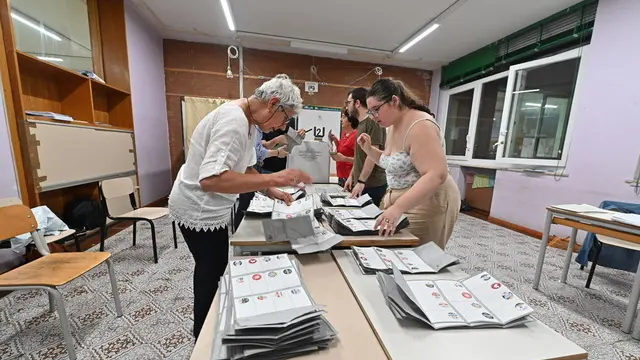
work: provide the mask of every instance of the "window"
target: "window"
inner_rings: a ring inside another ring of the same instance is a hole
[[[566,146],[570,132],[570,115],[577,79],[582,49],[578,49],[546,58],[512,66],[509,71],[479,80],[475,82],[442,92],[443,106],[438,118],[445,120],[443,124],[447,158],[452,161],[462,161],[471,166],[497,166],[518,165],[551,167],[563,166],[566,161]]]
[[[86,1],[72,0],[11,0],[11,14],[17,48],[24,52],[66,68],[73,70],[93,70],[91,43],[88,12]]]
[[[471,118],[474,90],[470,90],[461,92],[450,96],[447,113],[445,133],[446,154],[456,156],[465,156],[467,145],[467,136],[469,129]]]

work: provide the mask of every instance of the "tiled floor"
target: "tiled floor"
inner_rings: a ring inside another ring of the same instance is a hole
[[[131,247],[131,229],[124,230],[108,240],[107,250],[112,252],[123,303],[124,316],[116,319],[106,268],[97,268],[63,289],[79,359],[85,360],[96,359],[187,359],[193,347],[193,339],[190,334],[192,325],[192,259],[183,241],[179,240],[179,249],[173,249],[170,223],[166,220],[157,225],[160,264],[153,264],[148,228],[140,224],[138,246]],[[640,343],[621,332],[620,328],[632,282],[632,274],[599,267],[590,290],[583,288],[587,274],[572,263],[568,284],[558,283],[564,251],[548,249],[540,291],[534,291],[531,286],[539,242],[529,237],[462,214],[447,250],[461,259],[464,270],[471,274],[486,270],[502,281],[535,308],[535,317],[589,351],[589,359],[640,359]],[[47,296],[39,292],[14,292],[0,301],[0,360],[53,360],[66,358],[66,351],[56,314],[47,313]]]

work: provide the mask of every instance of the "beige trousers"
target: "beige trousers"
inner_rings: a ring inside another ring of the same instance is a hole
[[[419,238],[420,244],[423,244],[432,241],[444,249],[452,233],[454,225],[457,220],[461,203],[461,198],[459,190],[456,185],[451,176],[449,175],[446,181],[439,187],[433,195],[405,213],[408,218],[410,223],[408,231]],[[409,190],[409,188],[404,189],[388,189],[384,197],[381,205],[383,210],[396,203],[397,199]]]

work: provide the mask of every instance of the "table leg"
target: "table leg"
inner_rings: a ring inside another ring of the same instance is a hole
[[[576,240],[578,229],[574,228],[573,227],[565,258],[564,265],[560,281],[563,283],[566,283],[572,255]]]
[[[540,243],[540,247],[535,274],[533,282],[533,289],[538,289],[539,284],[546,250],[548,242],[549,234],[552,221],[553,217],[553,213],[547,210],[545,224],[542,238]]]
[[[638,303],[640,300],[640,262],[635,276],[634,281],[625,316],[622,326],[622,331],[628,334],[631,330],[632,323],[635,315]],[[632,337],[635,339],[640,339],[640,322],[636,321],[636,325],[633,331]]]

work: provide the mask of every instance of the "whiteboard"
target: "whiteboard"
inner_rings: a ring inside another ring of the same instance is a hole
[[[28,146],[34,172],[34,180],[39,192],[48,191],[118,177],[136,175],[136,163],[133,131],[102,128],[69,124],[62,124],[43,121],[27,120],[26,129],[29,135]]]
[[[312,130],[307,132],[305,139],[307,141],[313,141],[317,137],[321,137],[323,141],[330,143],[329,136],[329,130],[338,137],[340,137],[341,129],[341,109],[337,108],[312,106],[304,106],[298,116],[298,129]],[[330,174],[336,174],[336,162],[330,159]]]

